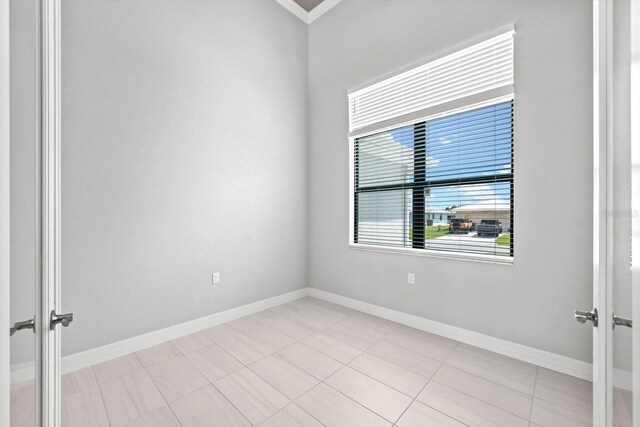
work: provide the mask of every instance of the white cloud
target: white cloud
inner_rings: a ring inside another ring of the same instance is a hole
[[[495,192],[493,188],[489,185],[485,184],[476,184],[474,185],[467,185],[459,187],[462,191],[460,193],[466,196],[479,197],[495,196]]]
[[[427,168],[431,168],[435,167],[439,164],[439,160],[436,159],[430,156],[426,156],[425,161],[425,167]]]
[[[486,184],[471,184],[473,185],[447,186],[446,191],[450,193],[457,193],[458,199],[455,204],[460,204],[464,205],[469,204],[486,202],[487,201],[506,200],[503,194],[497,194],[495,189],[492,185]],[[451,195],[446,198],[451,200]]]
[[[502,169],[498,171],[498,174],[504,174],[511,173],[512,164],[505,164]]]

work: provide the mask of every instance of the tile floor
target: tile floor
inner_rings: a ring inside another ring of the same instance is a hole
[[[585,381],[312,298],[304,298],[274,308],[144,350],[68,374],[63,377],[63,427],[120,426],[176,427],[239,426],[337,426],[341,427],[376,426],[591,426],[591,384]],[[28,385],[14,390],[12,397],[12,427],[33,426],[33,403],[28,399],[33,390]],[[630,406],[628,392],[617,390],[617,426],[631,425],[624,415]]]

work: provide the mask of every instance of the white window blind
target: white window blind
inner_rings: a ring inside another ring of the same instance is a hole
[[[462,258],[471,258],[512,264],[514,256],[514,68],[513,64],[514,42],[511,31],[379,82],[349,95],[350,143],[350,246],[358,248]]]
[[[349,106],[350,132],[353,133],[366,127],[396,118],[403,118],[408,114],[442,106],[443,111],[450,111],[460,106],[484,102],[513,93],[513,31],[511,31],[443,57],[365,88],[349,94]],[[429,111],[430,116],[438,111]]]
[[[513,175],[513,102],[507,101],[411,124],[353,139],[353,227],[352,244],[369,247],[406,249],[477,256],[497,262],[511,262],[513,257]]]

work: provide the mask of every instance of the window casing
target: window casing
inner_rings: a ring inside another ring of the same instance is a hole
[[[461,258],[469,258],[502,263],[512,263],[514,254],[514,188],[513,87],[513,35],[512,31],[452,55],[460,63],[460,56],[471,56],[479,66],[475,70],[468,60],[463,71],[450,67],[453,77],[441,76],[440,93],[451,93],[441,105],[421,101],[420,97],[404,93],[413,104],[399,106],[396,95],[387,100],[379,94],[393,93],[403,75],[397,76],[365,89],[350,95],[350,246],[357,248]],[[433,83],[431,63],[417,69],[426,70],[424,80]],[[498,86],[491,86],[485,74],[496,71]],[[470,78],[481,83],[479,90],[474,92],[471,84],[465,82]],[[457,85],[466,88],[462,97],[456,98]],[[376,105],[365,105],[364,100],[372,98],[375,91]],[[356,106],[366,110],[360,112],[360,121],[354,119]],[[371,111],[376,111],[381,120],[374,122]],[[430,88],[416,88],[428,96]],[[406,73],[415,81],[415,69]],[[437,64],[453,62],[444,57]],[[425,107],[415,111],[415,105]],[[354,123],[360,123],[360,128],[354,128]],[[430,100],[437,98],[431,93]]]

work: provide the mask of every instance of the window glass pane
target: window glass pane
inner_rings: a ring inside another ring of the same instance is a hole
[[[511,250],[511,224],[512,214],[510,197],[511,189],[511,182],[453,185],[431,188],[425,202],[425,208],[427,212],[442,212],[447,221],[435,221],[431,223],[427,221],[425,233],[425,248],[429,249],[504,256],[510,256]]]
[[[426,127],[426,154],[432,159],[431,166],[427,172],[427,180],[434,181],[447,179],[475,177],[506,173],[511,173],[512,143],[512,108],[509,102],[440,118],[427,122]]]
[[[360,138],[355,141],[356,175],[360,187],[404,183],[413,182],[413,162],[414,134],[413,125]]]
[[[447,116],[360,138],[355,139],[354,211],[355,217],[354,243],[497,256],[513,256],[513,138],[512,101]]]
[[[356,199],[358,243],[365,244],[402,247],[411,247],[410,227],[411,223],[411,191],[400,190],[368,192],[358,194]]]

